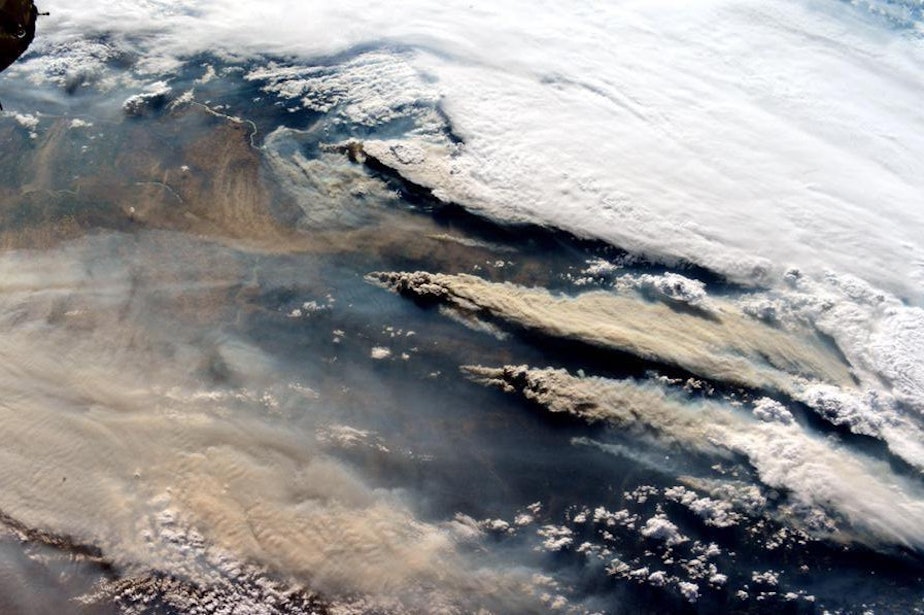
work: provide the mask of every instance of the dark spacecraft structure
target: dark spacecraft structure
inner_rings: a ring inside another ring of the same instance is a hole
[[[36,21],[39,14],[33,0],[0,0],[0,72],[6,69],[27,50],[34,38]]]
[[[7,68],[27,50],[34,38],[36,21],[39,14],[33,0],[0,0],[0,73]]]

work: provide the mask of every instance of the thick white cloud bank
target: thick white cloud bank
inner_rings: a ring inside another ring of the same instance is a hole
[[[161,60],[208,50],[293,54],[309,58],[367,44],[390,44],[417,49],[411,61],[417,69],[433,75],[455,130],[467,140],[453,177],[439,186],[442,195],[499,218],[537,220],[658,256],[688,258],[740,279],[770,282],[789,265],[817,273],[830,269],[851,273],[918,304],[924,299],[924,208],[919,207],[924,193],[924,121],[920,85],[924,80],[924,53],[918,4],[820,1],[760,2],[741,0],[698,2],[520,2],[372,3],[367,0],[334,3],[277,1],[246,3],[239,0],[65,3],[49,1],[42,6],[53,14],[41,24],[46,43],[99,32],[129,35],[150,67],[167,66]]]

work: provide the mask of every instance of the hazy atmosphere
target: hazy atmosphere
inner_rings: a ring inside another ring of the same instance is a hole
[[[379,3],[212,0],[42,0],[33,44],[0,78],[0,614],[348,614],[924,613],[924,5],[918,0],[771,0]]]

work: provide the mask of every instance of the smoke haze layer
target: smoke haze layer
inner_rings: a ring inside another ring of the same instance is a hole
[[[228,0],[48,3],[35,45],[0,78],[0,292],[0,611],[14,613],[368,613],[913,612],[924,605],[921,584],[924,447],[924,168],[922,10],[917,1],[656,2],[338,3]]]

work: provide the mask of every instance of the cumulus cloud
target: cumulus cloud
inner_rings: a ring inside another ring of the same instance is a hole
[[[677,304],[687,306],[707,312],[711,311],[704,282],[675,273],[668,273],[661,275],[644,274],[636,276],[630,275],[621,277],[616,283],[621,286],[639,289],[642,293],[671,304]]]
[[[743,517],[735,511],[732,502],[727,500],[718,500],[708,497],[700,497],[697,493],[682,486],[677,486],[664,491],[665,498],[681,503],[705,521],[706,525],[717,527],[731,527],[737,525]]]
[[[668,546],[674,546],[690,540],[680,532],[678,527],[667,519],[664,515],[657,515],[649,518],[641,528],[640,532],[643,536],[657,540],[663,541]]]

